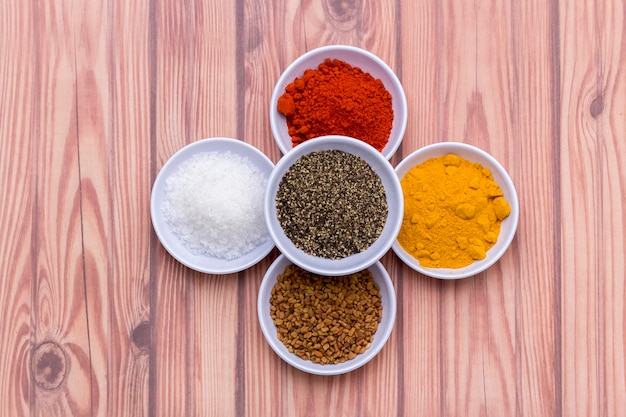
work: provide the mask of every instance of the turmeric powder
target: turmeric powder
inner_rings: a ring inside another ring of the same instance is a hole
[[[461,268],[486,257],[486,253],[497,241],[502,220],[510,214],[511,208],[503,196],[502,190],[494,180],[490,170],[478,163],[472,162],[453,154],[430,159],[411,169],[401,181],[405,205],[403,222],[397,240],[403,248],[417,259],[422,266],[437,268]]]

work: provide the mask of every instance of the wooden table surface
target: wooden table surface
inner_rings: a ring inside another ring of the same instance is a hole
[[[486,1],[338,0],[311,1],[109,0],[3,0],[0,9],[0,140],[0,416],[624,416],[626,412],[626,309],[625,305],[626,165],[626,2],[617,0]],[[215,277],[195,272],[176,262],[161,246],[150,224],[149,201],[152,182],[165,161],[184,145],[205,137],[236,137],[262,149],[275,163],[282,155],[273,140],[268,121],[269,101],[274,83],[290,61],[311,48],[340,43],[359,46],[377,54],[396,71],[406,90],[410,117],[404,141],[392,164],[421,146],[450,139],[485,148],[505,166],[516,185],[521,208],[518,232],[510,248],[496,265],[478,276],[452,282],[428,278],[407,268],[391,251],[381,260],[393,279],[399,302],[395,328],[386,346],[374,360],[352,373],[333,377],[312,376],[294,369],[278,358],[264,340],[257,319],[256,302],[261,276],[278,254],[276,249],[259,264],[242,273]]]

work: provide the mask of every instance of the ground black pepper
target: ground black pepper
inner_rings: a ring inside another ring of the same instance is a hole
[[[296,246],[309,254],[330,259],[340,259],[366,250],[381,234],[385,224],[388,212],[385,189],[380,179],[373,169],[360,157],[343,151],[335,150],[323,150],[304,155],[289,168],[281,180],[275,199],[278,220],[286,235]]]

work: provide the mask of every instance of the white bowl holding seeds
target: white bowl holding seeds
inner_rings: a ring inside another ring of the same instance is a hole
[[[275,260],[266,273],[260,287],[257,306],[260,326],[266,340],[275,353],[286,362],[296,368],[305,372],[318,375],[335,375],[347,373],[363,366],[375,357],[383,347],[388,339],[394,326],[396,313],[396,297],[393,284],[387,272],[380,262],[376,262],[367,269],[378,286],[382,311],[380,321],[371,341],[365,345],[363,350],[355,347],[354,351],[363,351],[352,358],[335,364],[324,364],[301,358],[296,353],[292,353],[278,337],[278,328],[272,317],[271,306],[272,291],[278,280],[279,275],[283,275],[288,267],[294,264],[282,255]],[[367,325],[365,317],[358,325],[354,322],[344,327],[341,320],[335,320],[341,324],[330,323],[329,327],[336,326],[343,327],[339,333],[338,338],[343,337],[340,333],[346,333],[345,337],[356,334],[355,329]],[[311,318],[302,318],[304,324],[312,329],[303,329],[311,334],[300,334],[301,337],[309,338],[317,336],[309,323]],[[323,351],[325,343],[319,343],[321,347],[309,348],[310,353]],[[298,292],[294,291],[294,298],[298,296]],[[332,346],[326,348],[332,350]]]
[[[333,276],[346,275],[366,269],[380,259],[390,248],[396,238],[401,226],[403,211],[403,200],[401,186],[393,168],[381,153],[371,146],[359,140],[341,136],[326,136],[305,142],[286,154],[278,163],[269,178],[265,201],[265,219],[269,233],[277,247],[290,261],[304,269],[322,275]]]

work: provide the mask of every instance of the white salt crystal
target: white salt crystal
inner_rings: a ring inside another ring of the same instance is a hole
[[[163,209],[165,219],[186,248],[195,254],[202,254],[225,259],[238,258],[268,240],[268,235],[264,220],[263,203],[267,180],[263,173],[246,158],[229,152],[203,152],[195,155],[180,165],[177,171],[165,181],[165,198]]]

